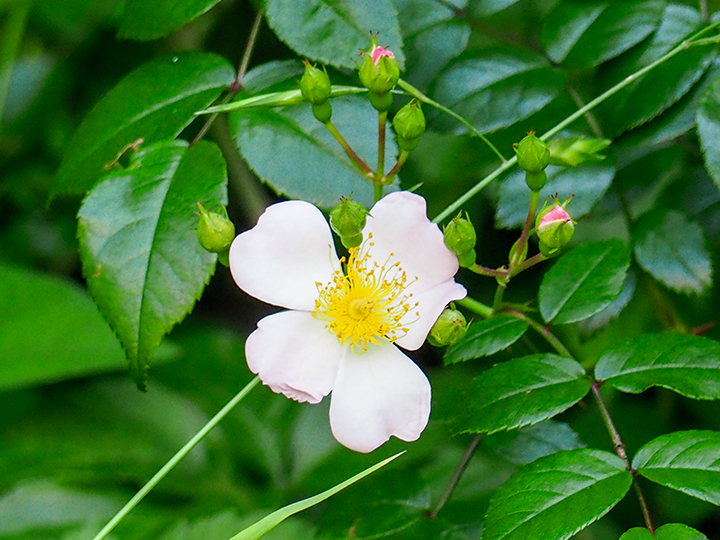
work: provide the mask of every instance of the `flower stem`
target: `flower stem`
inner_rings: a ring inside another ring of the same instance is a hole
[[[409,156],[409,152],[405,150],[401,150],[399,157],[396,163],[390,171],[382,179],[382,184],[386,185],[390,184],[403,166],[407,160]]]
[[[469,270],[477,274],[492,277],[505,277],[509,275],[509,271],[505,268],[497,269],[493,269],[480,265],[476,263],[472,266],[466,268]]]
[[[350,146],[334,125],[331,119],[324,125],[342,147],[351,160],[363,173],[368,179],[374,179],[375,175],[373,171],[357,154]]]
[[[451,116],[467,127],[487,145],[496,155],[503,164],[507,161],[497,148],[479,131],[474,126],[461,116],[450,109],[435,101],[430,98],[401,78],[398,82],[398,86],[420,101],[438,109]]]
[[[374,182],[374,202],[377,203],[383,196],[384,186],[382,183],[378,182]]]
[[[593,380],[591,384],[592,391],[598,403],[603,419],[612,439],[616,454],[622,459],[626,466],[627,470],[631,472],[634,478],[637,476],[637,472],[632,467],[631,463],[628,458],[625,446],[613,422],[599,389],[602,383]],[[650,533],[654,535],[655,530],[646,500],[637,481],[633,480],[634,486],[639,500],[646,526]]]
[[[248,394],[259,382],[259,378],[256,376],[234,397],[189,441],[152,477],[104,527],[92,540],[103,540],[117,525],[157,484],[170,471]]]
[[[2,123],[2,119],[5,109],[6,102],[9,91],[13,67],[19,50],[31,4],[30,0],[19,0],[9,6],[9,12],[0,43],[0,126]]]
[[[482,435],[478,434],[473,440],[465,452],[442,496],[435,507],[428,515],[431,518],[436,518],[439,512],[444,506],[447,503],[466,469],[472,456],[476,450],[482,438]]]
[[[378,112],[378,153],[377,166],[375,180],[376,182],[381,183],[384,176],[385,162],[386,133],[387,111]]]
[[[465,298],[460,300],[456,300],[455,303],[485,318],[488,318],[493,315],[492,308],[470,297]]]
[[[524,261],[513,268],[510,273],[510,276],[513,277],[525,270],[526,270],[535,265],[548,259],[549,258],[545,256],[541,253],[539,253],[534,256]]]
[[[569,358],[573,358],[573,356],[560,340],[551,332],[549,328],[543,326],[533,319],[521,312],[516,310],[506,310],[505,312],[519,319],[524,321],[543,338],[561,355]]]
[[[695,45],[703,45],[710,42],[716,42],[714,38],[699,40],[700,36],[717,27],[720,23],[715,23],[703,29],[681,43],[657,60],[630,75],[562,121],[540,137],[541,140],[545,141],[555,135],[577,119],[593,109],[613,95],[633,82],[643,75],[670,59],[679,53]],[[517,159],[514,157],[506,161],[447,207],[431,221],[437,223],[454,214],[462,205],[481,191],[493,180],[516,163]],[[418,99],[430,104],[435,104],[431,100],[402,80],[398,84]],[[457,118],[456,114],[451,111],[448,113]],[[467,125],[466,121],[462,122]]]
[[[498,285],[495,294],[493,304],[493,315],[497,314],[501,311],[503,295],[507,287],[507,282],[502,282],[498,281]]]
[[[523,252],[528,240],[528,235],[533,223],[539,202],[539,191],[531,190],[530,204],[528,210],[525,223],[520,236],[515,254],[510,261],[510,276],[512,276],[514,268],[523,261],[516,263],[515,259],[520,256]]]

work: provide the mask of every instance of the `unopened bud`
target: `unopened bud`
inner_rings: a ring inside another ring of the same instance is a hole
[[[362,53],[363,59],[359,72],[361,82],[370,92],[371,103],[378,111],[387,111],[392,104],[391,90],[395,87],[399,79],[399,68],[394,53],[388,49],[377,44],[377,36],[372,36],[372,46],[369,51]]]
[[[572,197],[560,204],[556,195],[552,200],[552,204],[548,207],[547,201],[536,219],[536,223],[535,230],[539,240],[539,247],[542,254],[547,257],[551,257],[557,255],[571,240],[574,234],[574,229],[575,223],[566,208]]]
[[[573,167],[585,162],[600,161],[606,158],[598,153],[602,151],[610,145],[611,141],[606,139],[586,139],[578,137],[569,137],[571,138],[555,139],[550,142],[549,148],[551,156],[550,163],[554,165],[567,166]]]
[[[362,243],[362,231],[366,223],[366,219],[368,212],[362,205],[348,198],[343,197],[340,204],[330,212],[329,219],[332,230],[340,237],[342,243],[346,248],[357,247]]]
[[[436,322],[431,329],[427,339],[430,344],[438,347],[451,345],[457,342],[465,336],[468,326],[465,318],[461,312],[451,307],[444,310]]]
[[[443,228],[444,239],[445,243],[449,250],[458,255],[474,249],[477,239],[475,230],[467,214],[463,217],[461,212]]]
[[[227,265],[227,255],[231,244],[235,236],[235,229],[234,224],[230,221],[224,208],[220,208],[220,212],[210,212],[198,201],[199,214],[200,218],[197,229],[197,235],[200,245],[209,252],[217,253],[221,262]]]
[[[550,152],[547,146],[531,132],[518,143],[512,146],[517,156],[518,165],[526,172],[526,181],[531,190],[538,191],[545,185],[547,178],[544,169],[548,166],[550,159]]]
[[[410,151],[414,149],[417,145],[420,137],[425,132],[426,126],[425,117],[418,102],[413,100],[400,109],[393,119],[393,127],[398,138],[398,144],[401,150]]]
[[[300,81],[300,87],[303,97],[313,105],[319,105],[328,101],[331,91],[331,83],[325,70],[318,69],[305,60],[305,71]]]

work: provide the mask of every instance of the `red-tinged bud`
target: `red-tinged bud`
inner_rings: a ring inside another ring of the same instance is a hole
[[[373,35],[372,40],[372,46],[370,50],[362,53],[363,59],[359,72],[361,82],[370,92],[370,101],[377,110],[383,112],[388,110],[392,105],[392,96],[390,92],[396,85],[399,79],[399,68],[394,53],[390,50],[377,44],[377,36]]]
[[[556,195],[552,200],[552,204],[548,207],[547,201],[536,219],[536,224],[535,228],[539,241],[540,252],[547,257],[551,257],[557,255],[571,240],[574,234],[574,229],[575,223],[566,208],[572,197],[560,204]]]

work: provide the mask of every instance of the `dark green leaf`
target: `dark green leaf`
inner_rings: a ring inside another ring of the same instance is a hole
[[[499,316],[472,323],[463,339],[457,343],[448,348],[444,356],[444,363],[449,364],[490,355],[503,350],[511,345],[524,334],[528,326],[526,322],[510,315],[499,315]]]
[[[147,368],[163,336],[190,311],[214,270],[216,256],[205,251],[198,243],[195,231],[197,200],[210,209],[226,204],[226,187],[225,164],[218,148],[211,143],[201,142],[191,147],[181,141],[157,143],[136,154],[131,168],[107,175],[86,198],[78,214],[83,270],[92,294],[106,318],[119,337],[130,363],[131,373],[139,386],[143,387]]]
[[[455,13],[449,6],[433,0],[397,0],[396,4],[399,11],[400,24],[403,35],[404,48],[407,59],[407,72],[402,77],[417,88],[424,89],[450,61],[464,51],[470,35],[470,27],[465,20],[456,18]]]
[[[309,105],[300,105],[295,107],[236,111],[230,114],[230,129],[241,152],[257,175],[280,193],[292,198],[303,199],[322,207],[334,207],[341,196],[348,196],[353,193],[353,199],[370,207],[373,200],[373,186],[360,171],[352,165],[341,147],[322,124],[314,118]],[[358,155],[374,168],[377,161],[377,113],[365,98],[347,96],[332,100],[334,124]],[[389,131],[386,155],[386,172],[394,165],[397,148]]]
[[[664,387],[694,399],[720,399],[720,343],[697,336],[685,334],[668,333],[657,335],[647,335],[634,339],[603,353],[596,366],[595,375],[597,379],[603,381],[624,392],[639,393],[652,386]]]
[[[519,1],[520,0],[477,0],[471,4],[471,13],[473,17],[486,17],[503,10]]]
[[[481,132],[491,132],[511,125],[540,110],[560,95],[564,87],[565,79],[563,74],[550,68],[542,57],[528,51],[503,48],[483,52],[477,57],[462,59],[452,64],[438,79],[432,94],[433,99],[452,109],[466,119]],[[445,131],[464,132],[466,128],[450,117],[443,115],[435,118],[432,124],[433,129]]]
[[[110,370],[122,369],[125,362],[119,343],[87,294],[76,285],[63,279],[8,266],[0,265],[0,356],[3,360],[0,364],[0,389],[5,390],[16,387],[48,382]],[[68,335],[74,336],[70,341]]]
[[[716,76],[709,86],[703,93],[700,99],[700,105],[697,111],[697,125],[698,133],[701,142],[706,166],[708,171],[713,178],[716,184],[720,187],[720,76]]]
[[[655,530],[654,537],[647,528],[636,527],[629,530],[621,536],[619,540],[708,540],[705,535],[686,525],[682,524],[670,523],[662,526]]]
[[[580,449],[560,452],[541,458],[517,471],[504,483],[491,499],[483,533],[483,540],[524,540],[540,538],[544,540],[565,540],[603,516],[623,498],[632,484],[632,474],[626,470],[623,461],[618,457],[605,451]]]
[[[679,292],[700,294],[706,291],[712,284],[712,265],[709,254],[705,247],[705,239],[701,228],[696,224],[691,222],[680,212],[671,210],[666,212],[662,211],[651,212],[641,217],[633,226],[631,230],[634,242],[634,253],[639,264],[648,272],[668,287]]]
[[[656,29],[661,19],[665,2],[657,0],[627,0],[623,2],[605,2],[577,0],[571,0],[557,4],[556,8],[546,17],[541,33],[541,40],[548,55],[554,62],[577,68],[593,66],[617,56],[642,40]]]
[[[144,0],[129,0],[124,10],[119,29],[119,37],[127,39],[148,40],[164,37],[181,28],[199,16],[208,11],[221,0],[164,0],[148,2]]]
[[[89,190],[128,146],[142,139],[144,145],[176,136],[193,120],[195,112],[205,108],[217,98],[222,88],[230,84],[234,78],[233,69],[226,60],[214,54],[194,52],[159,59],[142,66],[127,76],[102,98],[87,116],[69,143],[52,191],[52,196],[63,194],[80,194]]]
[[[394,53],[401,69],[404,63],[399,25],[395,6],[391,0],[362,0],[338,3],[327,0],[298,0],[291,2],[283,0],[266,0],[266,14],[268,23],[282,41],[300,54],[326,64],[354,69],[359,58],[359,50],[369,50],[371,45],[370,32],[379,33],[378,44],[389,47]]]
[[[500,432],[486,438],[484,442],[494,449],[497,453],[511,462],[520,465],[529,463],[543,456],[550,455],[562,450],[572,450],[587,446],[581,442],[577,433],[564,423],[548,420],[538,424],[524,427],[520,429],[507,432]]]
[[[697,47],[678,54],[610,98],[599,107],[597,113],[602,121],[605,135],[613,139],[625,130],[640,125],[655,117],[686,94],[705,72],[715,56],[715,51],[706,47]],[[701,14],[690,7],[670,4],[666,7],[662,22],[652,37],[620,59],[603,72],[602,77],[608,88],[666,54],[688,35],[698,29],[701,24]]]
[[[589,318],[579,322],[578,325],[582,332],[586,334],[590,334],[608,325],[610,321],[618,317],[633,297],[636,286],[636,272],[631,268],[629,271],[621,292],[616,299],[601,311]]]
[[[557,262],[545,275],[539,290],[539,309],[545,321],[557,324],[576,322],[587,318],[599,312],[607,306],[620,294],[626,277],[630,262],[629,250],[624,242],[618,238],[579,246],[562,256]]]
[[[460,408],[456,424],[456,432],[492,433],[505,429],[511,429],[537,423],[557,415],[581,400],[591,388],[581,365],[571,359],[551,354],[539,354],[516,359],[496,365],[473,380],[471,387],[466,394],[464,405]]]
[[[549,166],[546,171],[548,175],[548,183],[540,190],[541,201],[557,193],[561,200],[571,196],[575,197],[567,208],[576,221],[586,215],[603,196],[610,184],[615,174],[615,168],[612,162],[604,161],[600,163],[589,163],[571,168]],[[496,221],[499,226],[505,228],[521,228],[524,224],[527,215],[530,196],[530,192],[525,181],[525,172],[518,168],[500,183],[499,198],[496,214]]]
[[[632,465],[639,473],[652,481],[720,506],[720,432],[695,430],[674,432],[654,439],[639,450],[632,461]]]

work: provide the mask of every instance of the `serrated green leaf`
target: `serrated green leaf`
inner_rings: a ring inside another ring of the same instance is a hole
[[[565,540],[603,516],[621,500],[631,486],[632,476],[620,458],[605,451],[580,449],[560,452],[541,458],[517,471],[504,483],[491,499],[485,522],[482,540],[524,540],[539,538],[546,540]]]
[[[465,118],[481,132],[491,132],[511,125],[540,110],[564,92],[565,78],[563,74],[552,69],[542,57],[528,51],[504,48],[484,51],[474,58],[461,58],[442,73],[435,84],[431,97]],[[463,132],[467,129],[451,117],[428,114],[433,130]]]
[[[225,204],[227,199],[225,164],[219,149],[213,143],[201,142],[191,147],[182,141],[160,142],[135,154],[131,168],[107,175],[87,196],[78,214],[79,224],[78,229],[84,273],[90,290],[100,309],[120,339],[130,364],[131,374],[139,386],[143,388],[148,366],[163,336],[191,310],[213,272],[216,256],[205,251],[198,243],[195,231],[197,200],[211,209]]]
[[[512,360],[496,365],[473,380],[455,423],[457,432],[492,433],[506,429],[511,429],[537,423],[557,415],[581,400],[590,389],[590,384],[581,365],[574,360],[551,354],[539,354]]]
[[[705,90],[700,98],[700,103],[696,117],[698,133],[702,147],[706,167],[718,187],[720,187],[720,76],[716,75],[709,87]]]
[[[396,4],[399,12],[400,25],[403,36],[404,48],[407,59],[407,71],[402,77],[418,89],[424,89],[450,61],[464,51],[470,36],[470,27],[466,20],[457,18],[454,10],[450,6],[431,0],[397,0]]]
[[[570,428],[567,424],[551,420],[547,420],[538,424],[524,427],[520,429],[507,432],[500,432],[486,438],[484,442],[500,455],[511,462],[520,465],[524,465],[544,456],[553,454],[559,451],[577,449],[587,446],[580,441],[578,434]]]
[[[490,355],[503,350],[511,345],[523,335],[528,327],[528,323],[510,315],[500,315],[477,322],[473,322],[462,340],[448,348],[444,356],[444,363],[449,364]]]
[[[342,148],[322,124],[313,117],[310,106],[306,105],[272,110],[244,110],[231,113],[229,119],[231,132],[242,154],[259,177],[277,191],[291,198],[302,199],[322,207],[334,207],[341,197],[353,194],[353,199],[369,207],[373,205],[373,185],[348,159]],[[352,96],[332,99],[333,111],[333,123],[360,157],[373,168],[377,161],[377,113],[366,99]],[[397,150],[392,133],[388,131],[386,157],[386,173],[393,165]]]
[[[563,200],[570,196],[574,197],[568,208],[575,221],[585,216],[604,195],[615,174],[615,164],[606,160],[600,163],[588,163],[572,168],[549,166],[546,171],[548,176],[547,184],[540,191],[541,202],[556,193]],[[499,198],[496,214],[496,221],[499,226],[505,228],[521,228],[524,224],[527,215],[530,192],[525,181],[525,172],[517,168],[500,183]]]
[[[648,335],[633,339],[617,347],[604,352],[596,365],[595,376],[598,380],[603,381],[624,392],[639,393],[652,386],[664,387],[694,399],[720,399],[720,343],[697,336],[685,334],[668,333],[657,335]]]
[[[539,309],[545,321],[560,324],[575,322],[588,318],[606,307],[620,294],[626,277],[630,262],[629,251],[624,241],[617,239],[581,245],[560,257],[556,263],[544,276],[539,291]]]
[[[686,525],[682,524],[670,523],[662,526],[655,530],[654,537],[647,528],[636,527],[629,530],[621,536],[619,540],[708,540],[705,535]]]
[[[684,96],[701,77],[715,57],[715,51],[710,48],[697,47],[675,56],[607,100],[598,108],[597,113],[603,125],[603,130],[606,136],[614,138],[624,131],[640,125],[652,119]],[[602,72],[602,79],[607,82],[604,87],[608,88],[666,54],[688,35],[698,29],[702,22],[700,13],[690,7],[671,4],[665,8],[662,22],[652,37],[633,49]]]
[[[389,47],[393,52],[401,69],[404,65],[402,43],[396,9],[392,0],[359,0],[351,2],[334,2],[327,0],[298,0],[291,2],[283,0],[266,0],[266,14],[268,23],[281,40],[301,55],[325,64],[353,69],[359,61],[359,50],[369,50],[371,45],[370,32],[379,33],[378,41],[380,45]]]
[[[576,68],[593,66],[615,57],[641,41],[656,29],[663,14],[664,2],[657,0],[627,0],[623,2],[607,2],[576,0],[561,2],[546,18],[541,33],[541,40],[548,55],[554,62]]]
[[[656,438],[639,449],[631,464],[639,473],[652,481],[720,506],[720,432],[693,430],[675,432]]]
[[[702,230],[697,224],[690,222],[681,212],[672,211],[655,211],[645,214],[632,226],[631,231],[634,243],[634,254],[639,264],[654,277],[670,288],[683,293],[702,294],[712,285],[712,265],[709,253],[705,247],[705,238]]]
[[[0,389],[5,390],[33,384],[44,383],[110,370],[122,369],[125,362],[119,343],[86,292],[70,281],[20,268],[0,265],[0,356],[3,360],[0,364]],[[72,341],[66,338],[72,334]]]
[[[194,118],[194,113],[206,107],[218,97],[222,88],[234,81],[234,73],[230,64],[222,57],[209,53],[193,52],[160,58],[142,66],[128,75],[100,100],[87,116],[69,143],[52,190],[51,197],[63,194],[81,194],[91,189],[124,149],[142,139],[144,145],[177,136]]]
[[[183,27],[199,16],[208,11],[221,0],[164,0],[148,2],[144,0],[129,0],[124,10],[118,31],[119,37],[124,39],[151,40],[166,36]]]

